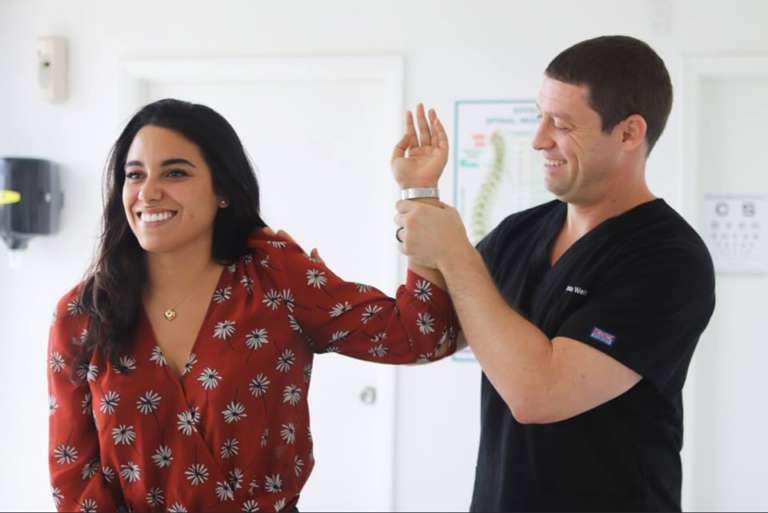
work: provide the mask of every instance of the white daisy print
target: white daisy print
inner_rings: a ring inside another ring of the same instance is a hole
[[[174,504],[169,507],[168,512],[171,513],[188,513],[188,511],[184,505],[179,502],[175,502]]]
[[[239,442],[236,438],[226,439],[222,445],[220,450],[221,458],[226,459],[239,455]]]
[[[275,502],[274,506],[272,507],[274,508],[276,512],[278,512],[282,511],[286,504],[286,500],[287,499],[283,498]]]
[[[98,366],[91,364],[83,364],[78,367],[76,373],[79,379],[85,379],[91,382],[95,381],[98,375],[99,371]]]
[[[386,332],[382,332],[375,335],[371,338],[371,342],[376,343],[386,339],[387,337]]]
[[[277,240],[278,241],[267,241],[269,244],[275,248],[283,248],[287,247],[287,243],[286,242]]]
[[[61,491],[58,487],[53,487],[51,491],[51,494],[53,499],[56,506],[56,507],[60,506],[61,502],[63,501],[64,497]]]
[[[282,353],[278,358],[276,369],[280,372],[286,373],[291,369],[295,362],[295,353],[289,349],[285,349]]]
[[[227,479],[231,486],[235,490],[242,488],[242,484],[244,480],[244,473],[240,468],[236,467],[227,473]]]
[[[152,507],[157,507],[162,505],[165,501],[164,493],[161,488],[154,487],[149,490],[145,497],[148,505]]]
[[[430,351],[430,353],[420,354],[417,359],[416,363],[419,364],[427,363],[431,361],[433,355]]]
[[[361,317],[362,324],[366,324],[373,318],[383,310],[381,306],[375,305],[368,305],[364,310]]]
[[[55,396],[51,395],[52,396],[49,396],[48,404],[49,410],[49,416],[53,416],[56,412],[56,411],[59,407],[57,400]]]
[[[246,346],[252,350],[256,350],[260,348],[264,345],[268,343],[268,333],[266,329],[261,328],[253,330],[246,335]]]
[[[218,289],[214,292],[213,299],[216,304],[222,304],[231,299],[232,295],[232,286],[226,286],[228,287]]]
[[[190,354],[186,363],[183,371],[182,372],[182,376],[183,376],[189,373],[197,362],[197,357],[195,353],[190,353]]]
[[[198,380],[202,385],[205,390],[208,391],[215,389],[219,384],[219,382],[222,378],[218,371],[214,369],[209,368],[205,368],[198,378]]]
[[[81,479],[84,481],[88,480],[95,476],[99,471],[99,461],[94,459],[84,465],[81,471]]]
[[[306,272],[307,285],[318,289],[325,286],[327,282],[327,279],[324,272],[316,269],[311,269]]]
[[[154,464],[159,468],[164,468],[169,467],[173,459],[172,450],[167,446],[161,444],[155,452],[152,457]]]
[[[122,425],[122,424],[112,430],[112,435],[115,445],[130,445],[135,441],[136,435],[135,431],[133,426],[129,425]]]
[[[222,411],[222,415],[223,415],[226,423],[229,424],[234,422],[238,422],[247,416],[245,406],[241,403],[233,401],[228,404],[227,405],[226,409]]]
[[[201,415],[200,408],[196,406],[191,408],[190,413],[192,417],[192,421],[197,425],[199,424],[201,419]]]
[[[264,374],[260,373],[255,378],[250,381],[249,385],[249,389],[251,393],[254,397],[261,397],[265,395],[268,390],[271,383],[270,381]]]
[[[269,429],[265,429],[263,433],[260,436],[260,445],[263,449],[264,448],[266,447],[268,443],[269,433]]]
[[[91,393],[86,393],[81,403],[81,413],[84,415],[92,415],[93,411],[92,410],[92,397]]]
[[[101,470],[102,476],[105,482],[109,484],[113,482],[116,476],[114,469],[113,469],[109,466],[103,466]]]
[[[96,513],[98,510],[97,504],[95,500],[91,498],[86,498],[88,499],[83,500],[80,507],[80,513]]]
[[[197,486],[204,483],[208,480],[209,476],[208,470],[206,466],[202,464],[193,464],[186,469],[185,474],[186,478],[189,480],[192,486]]]
[[[309,385],[311,379],[312,373],[312,364],[310,363],[305,366],[303,370],[304,382]]]
[[[424,280],[419,280],[416,284],[414,292],[416,299],[422,302],[426,302],[430,300],[432,295],[431,287],[430,283]]]
[[[343,341],[350,333],[351,332],[342,330],[343,331],[337,331],[333,333],[330,342],[332,344],[341,341]]]
[[[428,313],[419,313],[416,323],[418,327],[420,332],[425,335],[431,333],[435,331],[433,327],[435,321],[433,317]]]
[[[297,456],[294,456],[294,472],[297,478],[300,476],[304,466],[304,461]]]
[[[60,353],[56,352],[52,352],[49,361],[49,365],[52,372],[57,373],[61,373],[66,366],[65,361],[63,357]]]
[[[352,308],[349,302],[345,301],[344,303],[338,303],[330,310],[329,314],[331,318],[336,318],[351,310]]]
[[[140,466],[130,461],[128,463],[120,466],[121,470],[120,474],[123,479],[128,483],[132,483],[136,482],[140,480]]]
[[[251,264],[253,261],[253,257],[251,254],[247,254],[242,257],[242,262],[247,265]]]
[[[285,305],[289,312],[293,312],[295,307],[295,300],[292,291],[289,289],[284,289],[281,295],[282,301]]]
[[[288,317],[290,329],[298,333],[302,333],[302,329],[298,322],[297,321],[294,316],[289,314]]]
[[[120,358],[118,364],[115,368],[115,372],[119,374],[135,370],[136,368],[136,361],[132,356],[125,355]]]
[[[237,270],[237,264],[235,263],[228,265],[227,270],[231,273],[235,273]]]
[[[228,482],[217,482],[215,490],[218,498],[220,502],[230,501],[234,500],[234,491],[231,486]]]
[[[282,301],[282,295],[276,290],[272,289],[265,293],[262,303],[274,311],[279,307]]]
[[[151,355],[150,360],[151,361],[160,367],[167,365],[167,360],[163,353],[161,348],[159,346],[155,346],[152,351]]]
[[[187,436],[191,436],[196,430],[196,423],[193,416],[193,413],[189,411],[185,411],[177,415],[177,429],[182,433]]]
[[[299,402],[301,398],[301,389],[295,385],[289,385],[284,388],[283,395],[283,404],[288,403],[293,406],[296,406]]]
[[[373,287],[364,284],[358,283],[355,284],[358,292],[362,293],[366,293],[371,291]]]
[[[54,453],[54,457],[57,463],[61,465],[65,464],[69,464],[78,460],[79,454],[76,448],[73,446],[61,444],[55,448]]]
[[[268,254],[267,256],[259,261],[259,264],[264,268],[269,268],[270,264],[269,262],[270,258],[270,257]]]
[[[265,476],[265,483],[264,487],[267,492],[272,493],[280,493],[282,490],[282,480],[280,474],[274,474]]]
[[[378,358],[382,358],[387,355],[388,349],[383,344],[379,344],[369,349],[368,353],[372,355],[373,356]]]
[[[83,304],[79,298],[75,298],[67,304],[67,311],[68,315],[73,317],[78,316],[86,312]]]
[[[112,415],[117,407],[120,400],[120,395],[116,392],[112,391],[108,391],[101,399],[99,408],[102,413],[106,415]]]
[[[163,399],[160,395],[151,390],[149,390],[142,395],[137,401],[137,408],[141,414],[147,415],[152,413],[158,410],[160,402]]]
[[[253,289],[253,283],[254,283],[253,279],[248,276],[243,276],[240,281],[240,282],[243,286],[245,289],[247,294],[251,296]]]
[[[254,513],[260,511],[259,508],[258,502],[254,500],[248,500],[243,503],[241,511],[245,513]]]
[[[219,322],[215,325],[213,336],[218,339],[225,340],[232,337],[236,330],[235,325],[235,321],[227,320]]]
[[[294,423],[282,424],[282,429],[280,434],[282,439],[285,443],[290,445],[295,443],[295,439],[296,431]]]

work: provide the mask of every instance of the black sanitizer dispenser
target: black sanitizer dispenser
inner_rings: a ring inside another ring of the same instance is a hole
[[[52,234],[58,230],[60,214],[63,203],[63,194],[61,190],[57,166],[52,162],[45,160],[25,158],[0,158],[0,236],[11,250],[26,248],[31,237]]]

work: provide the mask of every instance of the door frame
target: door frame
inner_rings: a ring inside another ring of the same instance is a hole
[[[680,195],[684,215],[694,227],[698,227],[700,219],[700,199],[705,191],[701,190],[699,171],[700,123],[705,119],[701,114],[701,85],[704,80],[715,78],[725,79],[740,78],[768,78],[768,57],[754,56],[711,56],[689,55],[683,57],[683,68],[681,93],[682,103],[682,113],[680,167]],[[699,446],[695,423],[686,423],[683,453],[683,480],[682,501],[684,510],[700,509],[701,505],[696,505],[696,450]],[[685,417],[694,420],[696,409],[694,399],[697,381],[701,379],[695,365],[691,365],[684,393]]]

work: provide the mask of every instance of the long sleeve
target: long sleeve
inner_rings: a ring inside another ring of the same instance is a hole
[[[324,263],[305,254],[300,247],[292,243],[276,243],[273,250],[282,261],[289,279],[289,289],[267,291],[265,301],[269,301],[270,295],[282,301],[291,313],[289,319],[294,330],[303,332],[314,352],[336,352],[359,359],[395,364],[432,361],[452,353],[456,349],[457,321],[448,293],[409,270],[406,284],[400,286],[394,299],[371,287],[342,280],[326,267]]]
[[[49,461],[53,499],[58,511],[116,511],[121,504],[119,487],[115,470],[103,465],[100,459],[99,440],[92,409],[92,396],[88,384],[100,370],[93,363],[77,369],[73,380],[73,367],[77,354],[78,344],[87,326],[87,319],[75,294],[71,292],[59,304],[50,334],[48,353],[49,420]]]

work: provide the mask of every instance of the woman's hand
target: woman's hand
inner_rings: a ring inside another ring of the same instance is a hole
[[[395,179],[401,188],[424,187],[436,187],[443,170],[447,161],[449,148],[447,135],[434,109],[429,109],[429,122],[426,117],[423,104],[418,104],[417,112],[418,136],[411,111],[407,111],[405,116],[406,132],[394,149],[391,161],[391,166]]]

